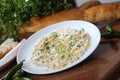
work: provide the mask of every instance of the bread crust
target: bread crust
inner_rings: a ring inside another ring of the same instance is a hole
[[[94,6],[97,6],[102,4],[100,1],[96,0],[91,0],[87,2],[86,2],[79,7],[79,9],[84,11],[85,10]]]
[[[94,23],[99,22],[110,20],[115,19],[119,19],[120,17],[120,3],[108,3],[110,4],[99,5],[91,8],[84,11],[84,19],[83,20],[89,21]]]
[[[0,45],[0,60],[2,58],[11,50],[19,43],[17,42],[8,42],[2,45]]]
[[[33,23],[31,19],[31,26],[28,27],[27,25],[23,24],[20,28],[20,32],[23,33],[31,32],[35,32],[49,25],[59,22],[69,20],[83,20],[88,21],[93,23],[105,21],[115,19],[119,19],[120,17],[120,3],[110,3],[102,5],[101,5],[90,7],[92,8],[88,8],[88,9],[83,11],[79,10],[79,8],[69,10],[65,11],[63,11],[50,15],[40,19],[34,19],[34,21]],[[39,18],[38,16],[37,18]]]

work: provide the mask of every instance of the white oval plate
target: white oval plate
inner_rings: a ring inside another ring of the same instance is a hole
[[[75,20],[69,20],[71,21],[66,21],[58,23],[48,26],[45,28],[37,32],[30,37],[29,37],[25,43],[21,48],[22,49],[19,49],[17,56],[17,63],[18,63],[23,60],[25,60],[24,65],[23,63],[23,67],[22,69],[27,72],[29,73],[36,74],[49,74],[59,72],[67,69],[76,65],[84,60],[90,55],[91,55],[94,50],[95,50],[98,45],[100,41],[100,32],[96,26],[91,23],[85,21]],[[62,69],[52,71],[50,70],[45,70],[47,69],[37,67],[30,63],[30,57],[34,49],[34,46],[38,43],[39,39],[45,36],[56,29],[60,28],[64,28],[66,27],[75,29],[79,29],[81,28],[85,29],[85,33],[86,32],[90,35],[91,39],[90,42],[91,44],[85,53],[76,61]]]

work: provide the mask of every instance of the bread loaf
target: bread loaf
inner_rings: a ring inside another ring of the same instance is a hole
[[[95,0],[91,0],[83,4],[79,7],[80,8],[78,9],[82,11],[83,9],[83,11],[94,6],[100,5],[103,4],[99,1]]]
[[[98,22],[99,22],[115,19],[119,19],[120,17],[120,3],[109,3],[107,4],[95,6],[92,7],[87,9],[87,10],[82,11],[78,8],[65,11],[59,12],[55,14],[50,15],[40,19],[39,18],[38,16],[36,21],[36,17],[35,19],[30,21],[31,22],[31,26],[28,27],[26,24],[23,24],[20,28],[20,32],[23,33],[30,32],[34,32],[38,31],[38,30],[43,28],[49,25],[59,22],[69,20],[83,20],[95,23]],[[35,22],[32,22],[33,21]]]
[[[11,50],[19,43],[17,42],[8,42],[2,45],[0,45],[0,60],[2,58]]]
[[[115,19],[119,19],[120,17],[120,3],[113,3],[109,4],[99,5],[91,8],[84,11],[84,16],[83,20],[89,21],[94,23],[97,22],[105,21]]]

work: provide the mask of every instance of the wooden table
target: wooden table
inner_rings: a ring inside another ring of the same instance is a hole
[[[33,80],[115,80],[116,77],[116,80],[119,75],[120,77],[120,42],[116,43],[108,43],[100,44],[92,55],[86,60],[72,68],[59,73],[48,75],[32,75],[32,76],[29,74]]]
[[[92,55],[81,63],[69,69],[58,73],[47,75],[35,75],[27,73],[27,76],[32,78],[34,80],[118,80],[118,79],[120,76],[120,42],[109,42],[105,43],[100,43],[96,50],[94,51]],[[16,66],[16,60],[14,59],[10,65],[5,68],[1,73],[0,71],[0,78],[6,74],[15,64]],[[28,33],[23,35],[18,35],[18,37],[21,41],[24,38],[28,38],[32,33]]]
[[[110,42],[108,43],[100,43],[96,50],[95,50],[91,56],[81,63],[69,69],[58,73],[47,75],[35,75],[27,73],[29,77],[30,77],[34,80],[117,80],[120,75],[120,42]],[[13,60],[13,62],[1,72],[0,73],[0,78],[7,73],[9,69],[10,69],[16,64],[16,60]],[[21,39],[26,37],[26,38],[32,34],[26,34],[24,35],[19,35],[20,40]]]

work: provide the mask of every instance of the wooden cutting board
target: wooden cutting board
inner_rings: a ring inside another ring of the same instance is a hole
[[[58,73],[47,75],[35,75],[27,73],[27,76],[31,77],[34,80],[117,80],[117,79],[120,75],[120,42],[115,42],[111,43],[100,43],[96,50],[95,50],[91,56],[81,63],[69,69]],[[0,72],[0,78],[5,74],[9,71],[8,70],[12,68],[16,63],[15,59],[12,64],[7,67],[4,71]]]
[[[28,74],[28,76],[32,78],[34,80],[115,80],[116,77],[116,80],[119,76],[120,78],[120,42],[109,42],[105,43],[100,43],[96,50],[93,53],[90,57],[81,63],[69,69],[58,73],[47,75],[38,75]],[[114,26],[114,31],[116,28],[117,30],[119,26],[120,28],[120,20],[116,21],[111,22],[113,21],[108,22],[96,24],[100,29],[102,25],[103,27],[103,23],[104,25],[111,23],[110,25]],[[101,24],[101,26],[100,25]]]
[[[81,63],[80,63],[77,65],[71,68],[64,71],[53,74],[45,75],[35,75],[27,73],[26,72],[27,76],[32,78],[32,80],[118,80],[118,77],[120,77],[120,42],[108,42],[106,43],[100,43],[99,45],[90,57],[89,57]],[[6,69],[1,72],[0,73],[0,78],[4,75],[16,64],[16,60],[14,60]],[[24,38],[28,38],[32,33],[28,33],[23,35],[18,35],[18,36],[20,40]]]
[[[36,75],[28,74],[28,76],[32,78],[34,80],[111,80],[109,79],[113,80],[114,77],[114,80],[115,80],[115,72],[118,68],[120,70],[120,42],[116,42],[114,43],[101,43],[89,58],[81,63],[69,69],[58,73],[47,75]],[[116,73],[119,74],[119,73],[120,71],[118,72]],[[119,77],[120,75],[118,75]],[[116,77],[117,79],[117,76]]]

